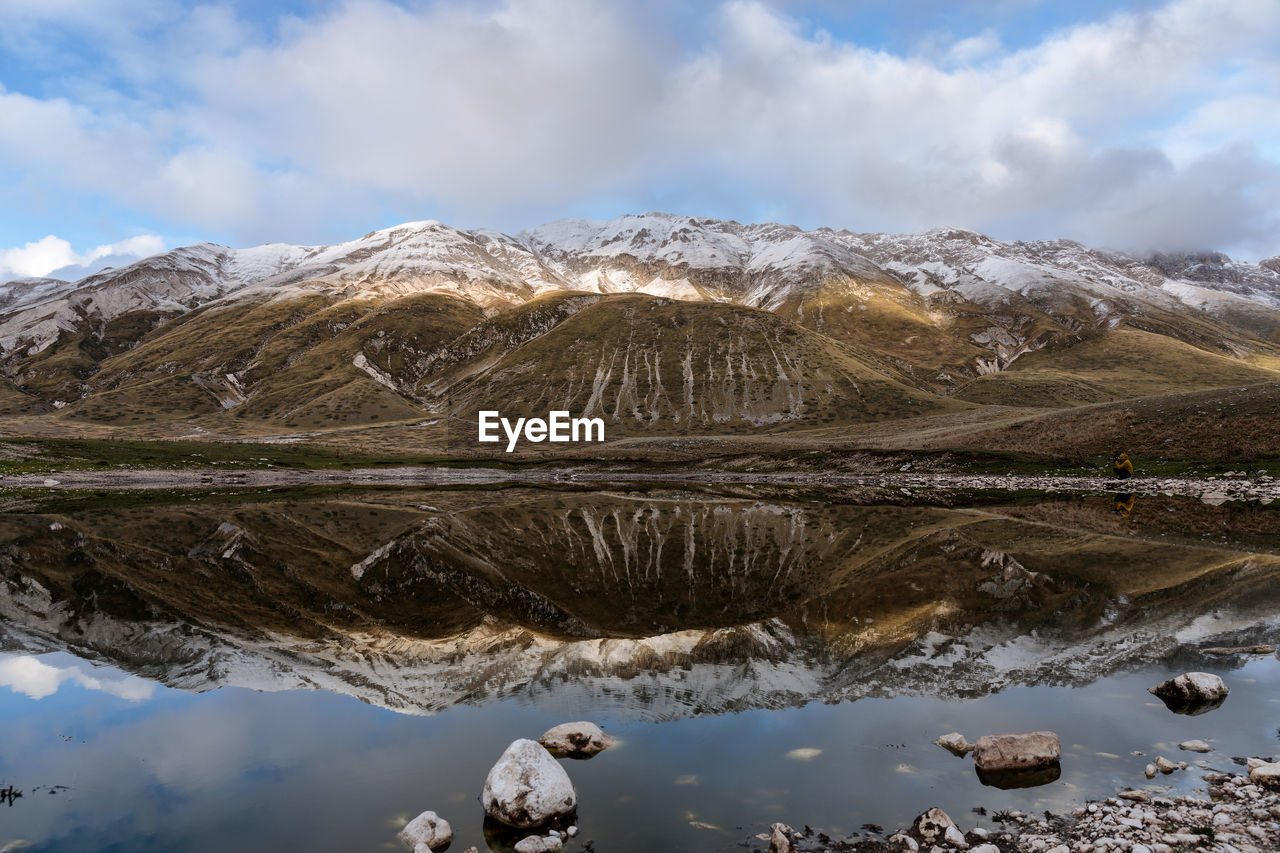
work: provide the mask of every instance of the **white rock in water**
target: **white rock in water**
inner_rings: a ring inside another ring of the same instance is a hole
[[[1190,751],[1200,753],[1206,753],[1211,752],[1215,749],[1203,740],[1196,739],[1182,742],[1178,744],[1179,749],[1186,751]]]
[[[1155,765],[1161,773],[1168,774],[1174,772],[1174,770],[1178,769],[1177,765],[1163,756],[1158,756],[1154,761]]]
[[[1272,788],[1280,788],[1280,763],[1269,763],[1260,765],[1251,769],[1249,775],[1250,780],[1257,784]]]
[[[935,741],[938,745],[959,756],[963,756],[974,749],[974,745],[969,742],[963,735],[957,732],[952,732],[941,736]]]
[[[772,828],[770,839],[769,853],[794,853],[794,849],[790,841],[785,832],[776,824]]]
[[[1149,692],[1168,702],[1186,705],[1195,705],[1219,702],[1228,695],[1229,689],[1218,675],[1201,672],[1189,672],[1165,681],[1149,689]]]
[[[562,849],[563,843],[559,837],[555,836],[527,836],[513,846],[516,853],[556,853]]]
[[[482,792],[482,806],[489,816],[507,825],[519,828],[529,828],[541,826],[556,818],[571,814],[577,806],[576,794],[567,773],[543,746],[531,740],[519,739],[512,743],[489,772]]]
[[[1039,731],[1035,732],[982,736],[977,742],[974,752],[975,763],[979,769],[989,771],[1013,770],[1043,767],[1055,764],[1060,760],[1061,751],[1059,737],[1054,732]]]
[[[986,843],[973,848],[971,853],[1001,853],[1000,849],[995,844]]]
[[[927,843],[940,842],[944,837],[948,829],[958,829],[952,819],[941,809],[935,807],[927,810],[915,819],[912,826],[912,832]]]
[[[966,849],[970,846],[957,826],[946,827],[943,836],[944,841],[951,845],[962,849]]]
[[[1153,778],[1157,775],[1158,769],[1154,764],[1148,763],[1144,769],[1144,773],[1147,779]]]
[[[415,850],[415,853],[423,853],[421,848],[426,848],[427,853],[433,849],[443,847],[451,841],[453,834],[449,823],[432,811],[425,811],[405,825],[399,834],[400,839]]]
[[[589,756],[594,755],[614,745],[614,739],[605,733],[595,724],[587,721],[581,721],[557,725],[543,734],[539,739],[539,743],[548,750],[570,756]]]

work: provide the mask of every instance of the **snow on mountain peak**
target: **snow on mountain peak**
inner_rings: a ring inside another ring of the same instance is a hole
[[[305,289],[344,298],[424,292],[452,293],[488,307],[519,303],[553,290],[574,289],[601,292],[641,292],[683,299],[708,299],[772,308],[833,278],[908,287],[927,300],[946,290],[977,304],[1004,305],[1011,299],[1061,300],[1075,294],[1093,303],[1110,305],[1127,298],[1168,310],[1180,306],[1221,316],[1241,310],[1280,309],[1280,258],[1244,265],[1217,253],[1154,256],[1147,260],[1088,248],[1069,240],[1002,242],[968,229],[943,226],[912,234],[860,234],[827,228],[808,230],[772,223],[748,224],[649,211],[610,219],[562,219],[510,236],[493,230],[461,230],[432,219],[397,224],[330,246],[298,246],[276,243],[236,250],[207,242],[166,252],[118,269],[105,270],[78,282],[20,280],[0,286],[0,351],[33,344],[39,349],[86,318],[108,319],[135,310],[181,312],[217,298],[282,298]]]

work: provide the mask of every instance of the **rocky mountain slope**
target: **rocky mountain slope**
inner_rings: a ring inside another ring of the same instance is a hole
[[[52,416],[69,425],[184,423],[212,433],[331,427],[417,419],[468,420],[478,406],[532,412],[556,406],[601,414],[623,433],[779,429],[952,411],[971,403],[1067,406],[1173,391],[1275,382],[1280,373],[1280,258],[1244,265],[1217,254],[1134,258],[1065,241],[1006,243],[956,228],[890,236],[647,214],[608,221],[566,220],[513,236],[428,222],[408,223],[329,247],[270,245],[240,250],[205,244],[178,249],[76,282],[28,279],[0,284],[0,414]]]

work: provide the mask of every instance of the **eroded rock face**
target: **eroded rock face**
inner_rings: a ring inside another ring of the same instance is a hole
[[[417,853],[429,853],[436,849],[442,848],[450,842],[453,836],[450,824],[432,811],[424,811],[405,826],[399,834],[400,838]]]
[[[974,760],[979,770],[988,772],[1022,770],[1052,766],[1059,762],[1061,754],[1060,740],[1054,732],[1037,731],[1025,733],[990,735],[979,738],[974,750]]]
[[[562,724],[554,727],[543,734],[538,742],[549,751],[571,757],[587,757],[592,756],[612,746],[615,742],[614,738],[606,734],[594,723],[583,721]]]
[[[1221,704],[1230,691],[1221,678],[1213,674],[1201,672],[1190,672],[1177,676],[1149,689],[1149,692],[1162,699],[1170,709],[1177,713],[1196,714],[1211,710]]]
[[[558,818],[571,815],[577,806],[576,794],[567,773],[543,746],[531,740],[519,739],[511,744],[490,771],[486,779],[482,795],[482,805],[488,815],[501,823],[518,828],[530,828],[542,826]]]

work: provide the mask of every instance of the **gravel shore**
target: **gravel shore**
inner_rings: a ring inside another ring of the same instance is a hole
[[[877,853],[882,850],[897,853],[1008,853],[1013,850],[1040,853],[1172,853],[1179,851],[1214,851],[1244,853],[1280,850],[1280,791],[1272,786],[1280,765],[1270,763],[1273,759],[1248,758],[1250,770],[1230,773],[1207,771],[1202,775],[1206,785],[1204,796],[1168,796],[1158,791],[1139,789],[1121,791],[1106,800],[1086,802],[1069,814],[1002,812],[991,815],[998,828],[975,827],[966,831],[936,808],[921,815],[912,826],[879,838],[865,834],[836,840],[810,828],[798,832],[783,824],[775,824],[772,832],[755,836],[749,847],[774,853]]]
[[[1280,499],[1280,479],[1265,477],[1253,480],[1242,477],[1176,478],[1137,477],[1122,481],[1102,477],[899,472],[872,474],[849,474],[806,472],[748,472],[693,469],[682,472],[618,470],[577,467],[512,470],[477,467],[394,467],[335,471],[273,468],[264,469],[82,470],[0,476],[0,489],[114,490],[235,487],[273,487],[350,484],[377,486],[429,487],[529,483],[611,483],[740,484],[850,487],[895,492],[906,497],[920,491],[965,491],[1122,492],[1143,495],[1187,496],[1215,504],[1231,501],[1256,501],[1264,505]]]

